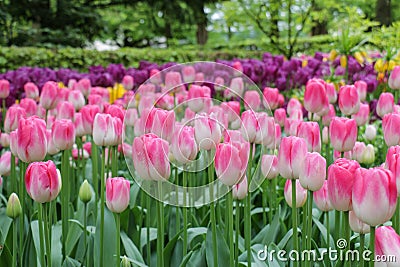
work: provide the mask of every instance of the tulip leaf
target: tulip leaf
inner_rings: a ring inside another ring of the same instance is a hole
[[[0,251],[0,266],[12,266],[12,256],[11,252],[8,247],[9,246],[4,245]]]
[[[62,265],[62,267],[80,267],[81,265],[81,263],[74,259],[67,256]]]
[[[51,252],[52,264],[55,266],[61,266],[62,260],[62,245],[61,241],[62,231],[61,222],[56,223],[58,224],[52,226],[52,233],[51,238],[52,236],[51,245]]]
[[[10,228],[12,221],[13,220],[8,217],[7,217],[5,213],[4,213],[0,215],[0,244],[4,244],[7,236],[10,229]],[[0,248],[0,256],[2,252]]]
[[[34,242],[34,244],[36,251],[36,255],[41,255],[40,252],[40,241],[39,232],[38,221],[36,220],[34,221],[32,221],[31,224],[32,237]],[[38,256],[37,261],[39,258]],[[38,266],[40,265],[38,264],[37,264]]]
[[[274,242],[280,231],[279,226],[279,222],[280,214],[279,209],[274,216],[274,217],[271,223],[266,226],[252,239],[252,243],[268,244],[272,242]]]
[[[182,244],[183,243],[179,244],[178,239],[183,231],[183,229],[182,229],[168,242],[163,251],[164,255],[165,262],[171,262],[171,266],[176,266],[176,264],[174,264],[170,261],[171,257],[171,255],[173,252],[174,248],[180,252],[179,255],[180,257],[182,254]],[[183,261],[182,260],[181,256],[179,259],[179,262]],[[180,245],[180,249],[178,249],[179,247]]]
[[[141,243],[142,249],[147,243],[147,228],[142,228],[141,231]],[[149,228],[150,234],[150,242],[156,239],[157,239],[157,228]]]
[[[218,266],[226,266],[226,265],[229,261],[229,249],[222,233],[221,232],[219,227],[217,227],[216,236],[217,234],[217,244],[218,262]],[[206,239],[206,257],[207,265],[210,267],[214,267],[213,256],[212,230],[209,228],[207,232]]]
[[[315,225],[316,225],[320,232],[320,234],[323,238],[325,242],[326,245],[327,241],[327,231],[326,227],[316,218],[314,217],[312,218]],[[330,237],[330,243],[328,247],[335,248],[334,239],[331,235]]]
[[[198,249],[190,251],[182,262],[180,266],[190,267],[205,266],[206,266],[206,257],[205,253],[204,242],[203,245]]]
[[[95,241],[94,242],[95,245],[94,250],[94,265],[98,267],[99,263],[100,257],[103,257],[104,262],[104,266],[115,266],[116,242],[116,226],[114,217],[112,213],[105,207],[104,214],[104,244],[102,253],[100,253],[100,216],[98,218],[96,225]],[[100,209],[97,213],[100,215]]]
[[[125,232],[121,232],[121,239],[126,253],[129,258],[136,261],[144,264],[144,260],[140,252],[133,242],[132,241],[127,235]]]
[[[206,233],[207,235],[207,230],[209,230],[205,227],[195,227],[193,228],[189,228],[188,231],[188,245],[193,247],[196,243],[194,244],[192,244],[192,241],[198,237],[201,236],[203,236],[203,241],[205,238]]]

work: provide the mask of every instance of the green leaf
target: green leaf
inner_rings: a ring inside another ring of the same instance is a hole
[[[34,242],[34,246],[36,250],[36,255],[41,255],[40,252],[40,241],[39,234],[38,221],[36,220],[34,221],[32,221],[31,224],[32,237]],[[39,258],[39,257],[35,260],[37,261]]]
[[[81,265],[81,263],[72,258],[71,258],[67,256],[63,263],[62,267],[80,267]]]
[[[58,222],[56,225],[52,226],[52,233],[51,238],[52,236],[51,245],[51,254],[52,262],[53,266],[61,266],[62,260],[62,245],[61,241],[62,231],[61,222]]]
[[[218,264],[218,266],[226,266],[226,265],[229,261],[229,249],[225,241],[225,239],[220,230],[218,226],[216,232],[217,242]],[[207,265],[210,267],[214,267],[213,256],[212,230],[209,228],[207,232],[206,239],[206,257]]]
[[[147,243],[147,228],[142,228],[141,231],[141,243],[142,249]],[[149,239],[150,242],[156,239],[157,239],[157,228],[149,228],[150,234]]]
[[[116,244],[116,226],[114,217],[112,213],[105,207],[104,214],[104,244],[103,251],[104,252],[100,253],[100,208],[98,211],[99,216],[98,217],[96,225],[96,230],[94,244],[95,244],[94,249],[94,265],[98,267],[100,257],[103,257],[104,261],[104,266],[115,266]]]
[[[129,258],[136,261],[144,264],[144,260],[140,252],[133,242],[132,241],[126,234],[125,232],[121,232],[121,239],[126,253]]]
[[[206,235],[208,230],[206,227],[196,227],[192,228],[189,228],[188,231],[188,236],[187,234],[188,239],[188,243],[189,247],[192,247],[196,244],[191,244],[192,242],[196,237]],[[205,240],[205,237],[204,238]]]

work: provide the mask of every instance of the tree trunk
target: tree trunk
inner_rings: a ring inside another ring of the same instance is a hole
[[[197,44],[201,45],[205,45],[207,43],[208,37],[208,33],[206,28],[207,24],[207,23],[202,22],[198,22],[197,25],[197,33],[196,31]]]
[[[390,26],[392,22],[391,7],[391,0],[377,0],[376,3],[376,19],[381,25]]]
[[[195,15],[196,23],[197,27],[196,36],[197,44],[201,45],[205,45],[207,43],[208,37],[208,33],[206,28],[207,26],[207,16],[205,12],[204,11],[204,1],[195,1],[193,4],[193,8]]]

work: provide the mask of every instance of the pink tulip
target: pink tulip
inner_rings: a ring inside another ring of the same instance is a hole
[[[60,152],[60,149],[57,148],[55,144],[53,139],[52,132],[52,131],[48,129],[46,130],[47,144],[47,154],[52,155],[54,155]]]
[[[97,113],[94,119],[93,128],[93,139],[95,144],[99,146],[109,146],[116,145],[118,142],[118,134],[115,128],[114,121],[112,116],[108,114],[105,114]]]
[[[59,150],[67,150],[71,149],[75,141],[75,127],[73,122],[69,120],[65,119],[61,119],[55,121],[52,127],[52,138],[55,145]]]
[[[301,122],[298,127],[297,132],[297,136],[302,138],[306,141],[309,153],[310,152],[320,152],[321,150],[321,143],[320,130],[319,126],[317,122]]]
[[[9,147],[10,145],[10,139],[9,134],[5,133],[1,133],[0,136],[0,145],[3,147]]]
[[[277,123],[282,127],[283,127],[286,119],[286,113],[285,109],[281,108],[277,108],[279,109],[276,109],[274,113],[274,117],[276,122]]]
[[[389,113],[384,116],[382,121],[382,125],[385,143],[389,146],[398,145],[400,144],[400,130],[399,132],[400,126],[400,114],[393,113]]]
[[[10,150],[12,154],[16,157],[18,157],[18,133],[17,135],[18,130],[15,130],[10,133]]]
[[[265,108],[272,110],[273,110],[277,109],[280,105],[279,97],[280,95],[279,90],[276,88],[272,88],[266,87],[265,89],[264,87],[263,94],[264,98],[263,101]]]
[[[324,83],[314,79],[312,79],[307,83],[304,94],[304,106],[307,111],[311,113],[317,113],[321,111],[326,107],[328,106],[329,102],[325,89],[325,85]]]
[[[382,117],[386,114],[393,112],[394,106],[394,98],[393,94],[389,93],[381,93],[376,107],[376,111],[379,116]]]
[[[85,134],[92,134],[93,130],[93,125],[94,119],[96,114],[100,112],[100,108],[98,106],[94,105],[85,105],[80,111],[80,112],[82,115],[82,122]]]
[[[29,82],[24,85],[25,97],[33,99],[37,99],[39,96],[39,90],[37,86],[34,83],[30,82]]]
[[[260,107],[261,103],[261,101],[260,96],[258,92],[254,90],[248,90],[250,91],[246,91],[244,95],[244,104],[246,109],[251,109],[255,111],[258,111]]]
[[[79,80],[77,84],[76,89],[82,92],[83,95],[87,97],[90,93],[91,87],[91,83],[89,79],[85,78]]]
[[[287,108],[287,112],[289,116],[293,116],[292,115],[295,110],[297,111],[300,110],[300,111],[302,110],[302,106],[300,102],[296,98],[292,98],[288,101]]]
[[[361,168],[356,171],[354,184],[352,192],[352,201],[353,209],[358,218],[369,225],[374,226],[385,223],[387,221],[392,217],[395,211],[397,202],[397,190],[395,178],[391,171],[380,168],[365,169]]]
[[[400,66],[395,66],[390,75],[388,80],[388,84],[391,89],[396,90],[400,89]]]
[[[27,163],[44,160],[47,150],[46,125],[44,121],[35,116],[24,119],[20,119],[17,134],[17,150],[19,159]]]
[[[121,177],[117,177],[115,178],[108,178],[106,182],[106,205],[110,211],[116,213],[120,213],[124,211],[128,207],[130,198],[130,185],[129,181]]]
[[[144,119],[146,133],[153,133],[158,136],[170,142],[174,133],[175,119],[175,115],[174,111],[167,111],[162,109],[156,108],[152,108],[148,114],[143,114],[143,117],[140,119]]]
[[[352,159],[358,161],[356,162],[362,163],[362,160],[364,152],[366,148],[366,146],[364,142],[356,142],[354,148],[353,146],[352,155]]]
[[[290,208],[291,206],[292,208],[292,182],[296,182],[296,208],[298,208],[302,207],[305,203],[307,199],[307,190],[302,187],[299,181],[300,180],[292,180],[288,179],[285,184],[284,191],[284,196],[286,201]]]
[[[94,94],[92,94],[88,96],[88,104],[90,105],[94,105],[98,106],[101,112],[104,110],[104,105],[102,96],[100,95]]]
[[[7,110],[5,119],[4,124],[4,131],[7,133],[9,133],[17,129],[19,121],[26,118],[26,112],[23,108],[13,105],[15,106],[12,106]]]
[[[57,96],[58,98],[58,87],[56,83],[52,81],[47,81],[42,88],[42,90],[40,96],[40,105],[47,110],[48,110],[52,109],[56,107],[58,101]]]
[[[148,180],[162,181],[168,179],[170,175],[170,165],[168,159],[169,150],[168,143],[164,140],[160,138],[155,135],[150,133],[140,137],[136,137],[133,142],[132,153],[134,167],[138,174],[141,179]]]
[[[11,153],[12,152],[8,151],[4,153],[3,154],[0,158],[0,176],[6,175],[7,177],[10,173],[11,169]],[[18,161],[17,157],[15,160],[15,163],[19,162]]]
[[[326,179],[323,183],[323,186],[318,190],[313,192],[313,196],[314,202],[318,208],[319,209],[325,212],[333,210],[333,207],[330,200],[328,192],[329,191],[328,186],[328,182]]]
[[[85,104],[85,100],[84,96],[81,91],[77,90],[74,90],[70,92],[68,96],[68,100],[74,107],[76,111],[79,111]]]
[[[192,161],[196,158],[198,151],[197,143],[196,143],[194,135],[194,128],[189,126],[175,126],[175,134],[172,138],[171,145],[171,151],[177,161],[183,164],[186,164]]]
[[[352,117],[355,121],[356,120],[358,126],[360,126],[364,125],[368,122],[369,118],[370,109],[368,104],[361,104],[358,112],[352,115]]]
[[[201,114],[195,116],[194,123],[195,135],[195,139],[200,149],[210,150],[216,147],[220,142],[221,137],[222,133],[221,134],[221,129],[216,119],[214,114],[209,115]]]
[[[38,107],[35,100],[28,98],[23,98],[25,99],[21,99],[19,106],[25,110],[28,117],[30,116],[37,115]]]
[[[125,115],[124,122],[126,126],[134,126],[136,121],[137,121],[138,117],[137,109],[132,108],[128,108],[130,109],[127,109]]]
[[[223,112],[227,114],[228,116],[228,121],[231,122],[235,121],[236,119],[240,118],[240,103],[237,101],[230,101],[226,102],[222,102],[220,106],[222,108]]]
[[[368,85],[365,81],[359,80],[354,83],[354,85],[356,88],[359,95],[360,101],[365,101],[366,99],[366,97]]]
[[[80,113],[76,113],[75,116],[74,127],[75,125],[75,133],[76,137],[81,137],[85,135],[85,131],[82,119],[82,114]]]
[[[46,162],[35,162],[30,164],[27,169],[25,175],[25,184],[27,192],[32,199],[37,202],[41,203],[50,202],[55,199],[58,195],[60,191],[61,187],[61,177],[59,172],[56,168],[55,164],[51,160]]]
[[[336,117],[332,119],[329,129],[329,135],[333,148],[338,151],[342,152],[351,151],[354,146],[357,139],[357,125],[355,119],[349,119],[341,117]]]
[[[328,113],[323,116],[322,117],[322,124],[325,126],[329,126],[332,120],[336,115],[335,107],[331,104],[329,105],[329,109]]]
[[[268,146],[266,147],[270,149],[275,149],[280,146],[282,135],[281,130],[281,126],[279,124],[275,124],[275,138],[274,142],[270,143],[275,146],[274,147]]]
[[[273,179],[277,177],[279,173],[278,166],[278,160],[277,156],[273,155],[267,155],[267,154],[262,156],[261,167],[261,171],[262,175],[268,179]]]
[[[132,90],[134,86],[134,79],[133,77],[129,75],[125,75],[122,80],[122,84],[125,89],[128,90]]]
[[[56,118],[59,119],[65,119],[73,121],[74,119],[75,112],[75,108],[73,104],[69,102],[65,101],[62,101],[58,103],[57,108],[57,114]]]
[[[328,192],[330,200],[332,205],[336,210],[343,211],[347,211],[352,209],[352,193],[353,185],[355,180],[356,172],[360,167],[359,163],[353,160],[349,160],[344,158],[338,158],[328,169]]]
[[[218,76],[217,76],[214,81],[214,87],[215,91],[219,92],[224,91],[225,87],[224,88],[225,83],[224,79],[222,77]]]
[[[111,104],[113,105],[108,106],[104,113],[109,114],[113,117],[119,118],[122,121],[120,122],[124,121],[125,114],[125,110],[122,107],[115,104]]]
[[[229,88],[229,96],[233,96],[235,97],[239,96],[240,98],[243,94],[244,90],[244,83],[242,77],[236,77],[232,79]]]
[[[326,83],[325,86],[327,96],[330,104],[332,104],[336,103],[337,99],[337,92],[335,87],[333,83]]]
[[[356,87],[352,85],[345,85],[340,88],[339,95],[339,100],[338,104],[341,111],[344,115],[350,115],[354,114],[358,112],[360,107],[360,98]]]
[[[382,264],[378,266],[398,267],[400,263],[400,236],[396,232],[391,226],[381,226],[376,229],[375,242],[375,255],[380,257],[382,259],[392,257],[392,260],[387,262],[375,262],[375,267],[378,264]]]
[[[273,117],[269,117],[267,113],[263,113],[261,112],[256,114],[257,125],[256,130],[256,135],[254,143],[259,144],[261,144],[267,146],[275,147],[274,140],[275,142],[275,122]]]
[[[233,199],[243,200],[247,195],[248,191],[248,184],[246,175],[244,175],[241,182],[232,186],[232,191]]]
[[[393,146],[391,147],[390,147],[387,153],[386,158],[385,167],[390,170],[393,174],[396,180],[396,183],[398,192],[398,196],[400,196],[400,146]]]
[[[314,152],[312,153],[307,153],[304,163],[303,168],[301,168],[299,177],[300,183],[302,187],[311,191],[317,191],[322,187],[326,177],[326,162],[325,158],[318,153]]]
[[[211,91],[209,87],[205,86],[191,85],[188,92],[188,96],[187,101],[188,99],[188,107],[194,112],[200,112],[204,108],[206,100],[210,99],[211,93]]]
[[[174,93],[181,91],[183,82],[182,81],[181,75],[179,72],[169,71],[171,72],[167,72],[165,76],[165,87],[164,87],[162,92],[165,93],[169,93],[176,92]]]
[[[3,99],[7,98],[9,96],[10,92],[10,84],[8,80],[3,79],[1,80],[0,81],[0,98]]]
[[[298,179],[299,177],[302,166],[307,153],[307,145],[304,139],[296,137],[291,136],[289,137],[284,137],[281,142],[278,155],[278,169],[282,177],[288,179]]]
[[[370,226],[367,224],[366,224],[357,217],[354,211],[350,211],[349,214],[349,223],[351,230],[357,233],[365,234],[370,232]]]
[[[161,72],[157,69],[151,69],[149,75],[150,76],[149,81],[153,84],[158,85],[162,83],[162,77]]]
[[[233,63],[232,67],[239,72],[243,72],[243,67],[240,61],[237,61],[233,62]]]
[[[189,66],[184,66],[182,69],[182,73],[183,81],[186,83],[191,83],[195,81],[195,77],[196,73],[195,68],[193,66],[187,65]]]
[[[248,162],[249,155],[250,149],[250,144],[247,142],[227,142],[218,144],[216,149],[215,160],[215,168],[216,174],[219,180],[224,184],[228,186],[232,186],[240,182],[245,174]]]

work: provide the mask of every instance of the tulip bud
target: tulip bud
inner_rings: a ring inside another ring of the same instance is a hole
[[[26,112],[23,108],[16,106],[12,106],[7,110],[4,122],[4,131],[7,133],[9,133],[13,131],[18,128],[18,124],[21,119],[25,119],[26,117]]]
[[[393,94],[389,93],[381,93],[376,107],[376,111],[379,117],[380,115],[381,119],[384,115],[392,112],[394,107],[394,98]]]
[[[356,113],[359,111],[360,105],[360,98],[356,87],[352,85],[345,85],[340,88],[339,95],[339,107],[343,114],[347,115],[351,115]]]
[[[247,178],[245,174],[241,182],[237,184],[232,186],[232,189],[233,199],[243,200],[247,195],[248,191],[248,187]]]
[[[115,145],[118,141],[118,134],[114,125],[114,121],[112,116],[109,114],[105,114],[97,113],[94,119],[93,128],[93,139],[96,145],[101,146],[110,146]]]
[[[68,96],[68,100],[74,107],[76,111],[79,111],[85,104],[85,100],[84,96],[81,91],[77,90],[73,90],[72,92],[71,90]]]
[[[335,117],[337,118],[333,118],[329,128],[330,132],[330,138],[333,148],[338,151],[343,152],[349,151],[353,148],[357,138],[357,125],[355,120],[339,117]]]
[[[282,108],[278,108],[280,109],[276,109],[274,113],[274,118],[277,124],[278,123],[282,128],[282,125],[283,127],[286,119],[286,111]]]
[[[279,90],[276,88],[271,88],[268,87],[264,88],[263,92],[264,100],[263,98],[264,107],[268,109],[274,110],[276,109],[280,106],[279,99]],[[286,113],[285,111],[285,115],[286,117]]]
[[[109,210],[115,213],[120,213],[124,211],[128,207],[129,203],[130,195],[130,185],[129,181],[121,177],[115,178],[108,178],[106,184],[106,204]]]
[[[329,102],[325,89],[325,84],[316,79],[312,79],[307,83],[304,94],[304,106],[307,111],[311,113],[317,113],[321,111],[326,107],[328,106]]]
[[[301,112],[302,106],[298,99],[294,98],[292,98],[288,101],[287,108],[287,112],[289,116],[293,116],[292,115],[295,110],[300,110]]]
[[[370,232],[370,226],[367,224],[366,224],[359,219],[354,212],[355,211],[350,211],[349,214],[349,224],[352,231],[357,232],[355,233],[365,234]]]
[[[37,86],[34,83],[30,82],[29,82],[24,85],[25,97],[33,99],[37,99],[39,96],[39,90]]]
[[[364,135],[367,140],[372,141],[376,138],[377,130],[375,126],[373,125],[368,125],[365,130],[365,134]]]
[[[245,108],[247,109],[251,109],[257,112],[260,107],[261,103],[260,96],[258,92],[254,90],[248,90],[250,91],[246,91],[244,95],[244,100]]]
[[[122,80],[122,84],[125,89],[128,90],[132,90],[134,86],[134,79],[133,77],[129,75],[125,75]]]
[[[328,144],[329,142],[329,129],[326,125],[323,129],[322,134],[322,140],[323,144]]]
[[[10,84],[8,80],[3,79],[1,80],[0,81],[0,98],[3,99],[7,98],[9,96],[10,92]]]
[[[92,192],[91,187],[87,180],[85,179],[81,186],[79,190],[79,197],[82,202],[86,204],[87,203],[92,199]]]
[[[296,135],[301,138],[302,138],[306,141],[309,153],[310,152],[320,152],[321,150],[321,143],[320,130],[319,126],[317,122],[301,122],[298,127],[297,133]]]
[[[65,101],[60,101],[57,105],[57,114],[56,118],[59,119],[67,119],[72,121],[74,120],[75,108],[73,104],[69,102]]]
[[[121,262],[121,267],[131,267],[131,263],[127,257],[125,256],[123,256]]]
[[[299,181],[300,180],[292,180],[288,179],[285,184],[284,191],[284,196],[286,201],[290,208],[291,206],[292,208],[292,182],[296,182],[296,208],[298,208],[302,207],[305,203],[307,199],[307,190],[302,187]]]
[[[229,92],[229,96],[233,96],[235,97],[239,96],[240,98],[243,94],[244,90],[244,83],[242,78],[241,77],[237,77],[232,79],[229,87],[230,91]]]
[[[57,120],[53,123],[52,130],[52,137],[54,144],[58,150],[67,150],[71,149],[75,141],[75,127],[73,122],[69,120],[65,119],[59,119],[61,120]]]
[[[390,75],[388,80],[388,84],[391,89],[396,90],[400,89],[400,66],[395,66]]]
[[[314,202],[318,208],[319,209],[324,212],[333,210],[332,203],[331,205],[330,199],[328,193],[328,184],[327,180],[325,180],[322,187],[318,190],[313,192],[313,196]]]
[[[365,81],[359,80],[354,83],[354,85],[357,89],[358,95],[359,93],[360,101],[365,101],[367,92],[368,85]]]
[[[284,137],[281,142],[278,155],[278,168],[281,176],[287,179],[298,179],[299,177],[302,166],[307,153],[307,145],[304,139],[296,137]]]
[[[90,92],[91,88],[91,84],[90,80],[86,78],[83,78],[79,80],[76,87],[77,90],[81,91],[84,96],[88,96]]]
[[[386,146],[391,146],[400,144],[400,130],[399,132],[400,126],[400,114],[393,113],[389,113],[384,116],[382,121],[382,125],[385,143],[388,145]]]
[[[47,81],[42,88],[41,94],[40,97],[40,105],[47,110],[49,110],[55,108],[57,104],[58,98],[57,100],[58,92],[58,87],[56,83],[52,81]]]
[[[18,156],[22,161],[27,163],[35,161],[41,161],[45,158],[47,151],[47,145],[46,126],[45,121],[34,116],[26,119],[20,119],[17,134],[17,150]]]
[[[19,106],[25,110],[26,112],[27,117],[35,115],[37,115],[38,111],[38,107],[35,101],[35,100],[28,98],[23,98],[25,99],[21,99],[20,102]]]
[[[364,125],[368,122],[369,118],[370,109],[368,104],[361,104],[360,107],[359,111],[355,114],[352,115],[352,117],[355,121],[356,120],[358,126],[360,126]]]
[[[325,87],[327,96],[329,100],[329,103],[332,104],[336,103],[337,99],[337,92],[335,87],[333,83],[326,83]]]
[[[22,214],[22,210],[21,206],[20,201],[17,194],[16,193],[12,193],[9,198],[8,201],[6,209],[6,215],[11,218],[14,219],[15,219],[21,215]]]
[[[375,150],[373,145],[372,144],[368,144],[363,152],[362,156],[361,157],[361,162],[365,164],[370,164],[374,163],[375,159]]]
[[[322,187],[326,177],[326,159],[316,152],[312,153],[307,153],[303,167],[301,169],[299,177],[300,183],[302,187],[311,191],[317,191]]]
[[[1,133],[0,138],[0,143],[2,147],[9,147],[10,145],[10,138],[9,134],[5,133]]]
[[[208,101],[209,100],[211,95],[211,91],[209,87],[205,86],[191,85],[189,89],[187,98],[188,102],[187,103],[189,108],[194,112],[199,112],[204,109],[207,100]]]
[[[400,265],[400,236],[396,232],[391,226],[381,226],[376,229],[375,242],[375,255],[381,259],[390,259],[388,258],[394,259],[390,262],[384,263],[380,266],[386,266],[395,267]],[[377,266],[379,265],[376,264],[380,262],[376,262],[375,265]]]
[[[200,115],[196,115],[194,122],[195,135],[195,139],[200,149],[209,150],[215,148],[220,141],[222,133],[221,134],[221,129],[213,113],[210,115],[206,115],[204,114]]]
[[[171,151],[175,159],[182,164],[186,164],[192,161],[196,158],[198,151],[198,147],[194,135],[194,128],[187,126],[176,126],[175,134],[172,139],[171,146]]]
[[[278,168],[278,160],[277,156],[273,155],[264,155],[262,156],[261,169],[262,175],[268,179],[273,179],[277,177],[279,173]]]

